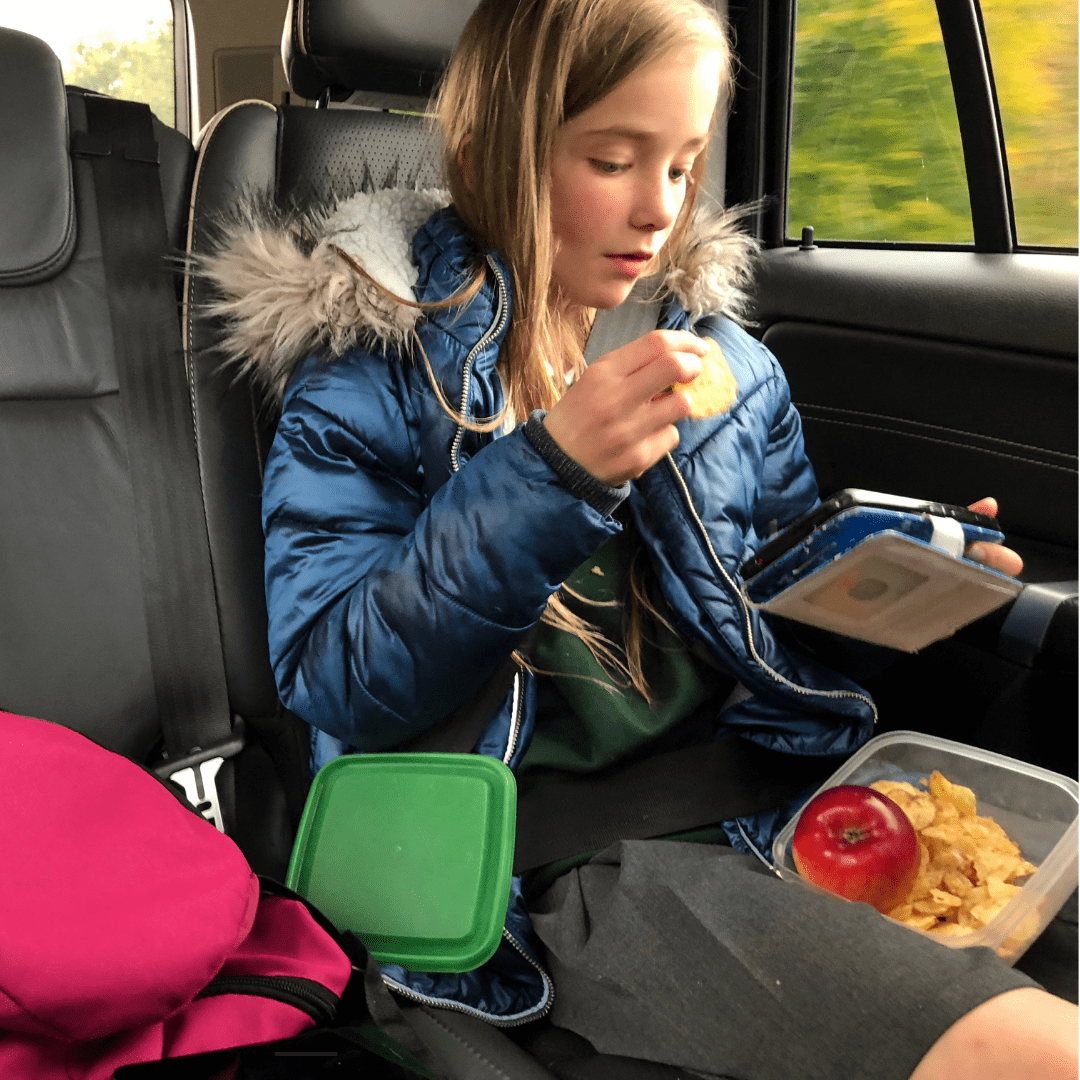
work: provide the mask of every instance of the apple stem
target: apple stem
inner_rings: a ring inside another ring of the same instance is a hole
[[[843,837],[845,842],[849,844],[855,844],[861,842],[866,836],[865,830],[857,826],[851,826],[844,829]]]

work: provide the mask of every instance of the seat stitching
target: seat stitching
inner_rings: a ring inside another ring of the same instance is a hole
[[[1027,450],[1030,450],[1071,460],[1075,459],[1076,455],[1032,445],[1017,442],[979,433],[882,414],[809,403],[794,403],[799,410],[818,410],[890,421],[897,423],[957,434]]]
[[[910,438],[990,454],[1019,462],[1073,474],[1077,474],[1077,469],[1044,462],[992,449],[949,440],[931,437],[910,432],[894,431],[871,425],[820,417],[809,416],[804,419],[822,423],[863,429],[880,433],[885,432]]]

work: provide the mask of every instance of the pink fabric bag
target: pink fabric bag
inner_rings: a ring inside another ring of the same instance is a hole
[[[301,900],[260,892],[260,883],[233,842],[180,803],[156,778],[130,761],[61,726],[0,712],[0,1077],[42,1080],[105,1080],[122,1065],[287,1038],[331,1017],[353,969],[350,961]]]

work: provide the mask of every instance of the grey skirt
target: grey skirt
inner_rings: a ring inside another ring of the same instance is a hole
[[[987,999],[1008,990],[1038,984],[1007,966],[987,948],[951,949],[887,920],[868,906],[834,899],[780,880],[752,858],[725,847],[662,841],[622,841],[559,879],[531,907],[536,931],[545,945],[556,988],[551,1021],[584,1037],[600,1052],[675,1065],[699,1075],[754,1080],[906,1080],[935,1041],[957,1019]]]

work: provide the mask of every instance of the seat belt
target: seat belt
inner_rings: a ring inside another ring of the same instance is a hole
[[[224,832],[226,818],[219,775],[223,762],[243,748],[242,724],[231,723],[189,387],[181,342],[177,301],[168,260],[170,254],[151,113],[147,105],[87,94],[85,100],[88,131],[72,133],[72,155],[89,158],[93,176],[140,554],[140,566],[153,682],[167,758],[154,772],[180,785],[201,815]]]
[[[720,741],[691,746],[593,774],[542,783],[518,800],[513,873],[521,873],[582,853],[602,850],[617,840],[650,839],[701,828],[782,805],[817,786],[835,770],[834,759],[815,759],[769,750],[741,738],[733,737]]]
[[[470,698],[445,720],[438,723],[402,745],[402,751],[419,752],[467,753],[471,752],[511,690],[519,673],[518,665],[512,655],[506,657],[499,667]]]
[[[655,276],[637,281],[624,303],[612,308],[598,310],[585,349],[584,358],[587,365],[593,363],[596,359],[633,341],[656,329],[662,306],[662,300],[654,298],[658,284]]]
[[[521,670],[513,654],[509,654],[472,696],[468,699],[451,715],[402,745],[400,750],[412,752],[433,752],[468,753],[473,751],[478,741],[514,686]],[[539,624],[534,624],[519,641],[513,652],[527,653],[535,637]]]

